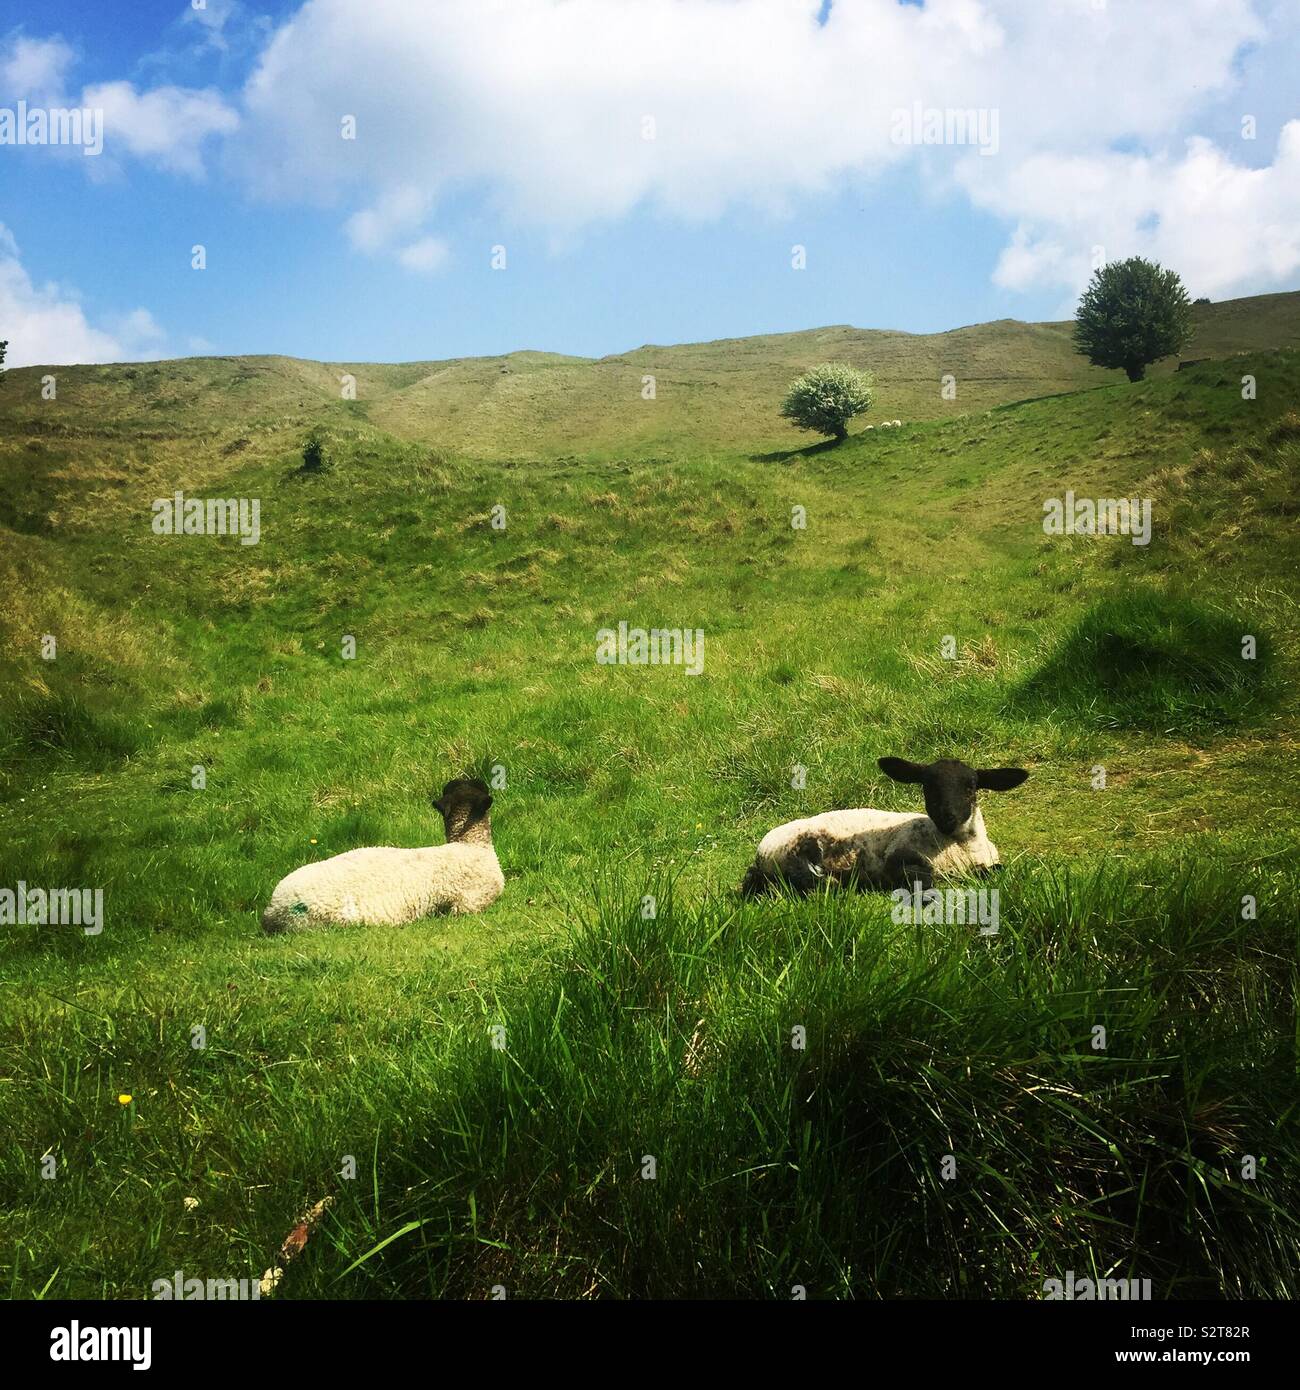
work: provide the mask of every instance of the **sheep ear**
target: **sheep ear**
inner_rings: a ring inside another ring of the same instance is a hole
[[[908,760],[894,757],[883,757],[878,759],[878,765],[883,772],[893,780],[905,783],[921,783],[924,779],[925,768],[921,765]]]
[[[1029,774],[1027,770],[1015,768],[997,768],[993,769],[982,769],[977,772],[977,785],[980,790],[1003,791],[1012,789],[1020,785],[1028,778]]]

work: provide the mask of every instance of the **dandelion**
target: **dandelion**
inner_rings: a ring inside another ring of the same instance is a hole
[[[123,1093],[118,1095],[118,1100],[121,1105],[127,1105],[131,1103],[133,1098],[131,1094],[127,1093]]]

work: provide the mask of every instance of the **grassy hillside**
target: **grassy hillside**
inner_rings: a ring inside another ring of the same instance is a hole
[[[1262,352],[1132,384],[1079,377],[1061,326],[997,324],[925,340],[847,330],[635,353],[594,365],[544,357],[355,369],[383,386],[354,405],[329,400],[332,368],[276,358],[61,370],[57,416],[32,399],[32,373],[10,373],[0,391],[0,883],[103,886],[105,931],[0,926],[6,937],[0,1064],[0,1261],[12,1295],[144,1297],[159,1276],[258,1276],[299,1214],[327,1194],[335,1202],[280,1296],[670,1295],[1029,1296],[1067,1268],[1154,1279],[1158,1296],[1300,1294],[1300,1140],[1294,1111],[1297,846],[1286,794],[1295,777],[1300,353]],[[776,822],[840,805],[919,806],[874,767],[882,753],[1029,767],[1024,789],[982,800],[1007,867],[1000,936],[896,924],[878,896],[742,903],[732,893],[758,836]],[[505,769],[493,820],[508,887],[487,914],[398,929],[264,939],[256,918],[277,878],[298,864],[362,844],[421,844],[436,838],[429,795],[448,775]],[[803,448],[771,421],[772,401],[796,365],[832,356],[873,365],[888,413],[915,419],[948,353],[970,377],[962,415]],[[149,501],[176,488],[261,499],[262,541],[152,535]],[[618,623],[704,629],[705,671],[596,665],[595,632]],[[1065,493],[1153,500],[1153,540],[1044,535],[1043,502]],[[1227,348],[1285,322],[1292,297],[1271,296],[1267,330],[1205,320]],[[295,471],[303,431],[326,429],[332,467],[313,477]],[[657,402],[638,399],[645,364],[660,366]]]
[[[670,347],[647,346],[598,360],[527,351],[501,357],[395,364],[310,362],[278,357],[202,358],[175,362],[57,369],[57,402],[41,400],[41,367],[11,371],[0,397],[0,430],[14,442],[26,438],[37,470],[74,469],[80,486],[113,490],[154,461],[170,476],[219,477],[231,459],[268,461],[298,447],[303,432],[320,418],[364,426],[463,457],[535,459],[648,455],[674,449],[794,448],[808,440],[777,414],[785,389],[799,372],[828,359],[872,369],[879,388],[871,419],[944,420],[1015,401],[1116,382],[1124,374],[1093,368],[1072,349],[1070,323],[1029,324],[1006,320],[929,335],[839,327]],[[1188,359],[1300,346],[1300,292],[1196,306]],[[944,375],[956,378],[956,399],[944,400],[939,393]],[[341,399],[343,375],[355,379],[356,401]],[[1177,371],[1171,358],[1151,368],[1157,378]],[[644,378],[655,377],[654,400],[643,399]]]

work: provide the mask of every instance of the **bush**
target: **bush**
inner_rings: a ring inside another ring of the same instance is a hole
[[[318,431],[313,431],[308,437],[302,449],[302,471],[311,473],[324,471],[327,466],[327,461],[323,439]]]
[[[792,420],[797,427],[842,440],[846,437],[848,420],[870,408],[872,379],[870,374],[847,365],[827,363],[814,368],[792,382],[782,407],[781,416]]]
[[[1075,347],[1095,366],[1124,369],[1131,381],[1142,380],[1147,364],[1180,351],[1191,337],[1190,302],[1178,274],[1135,256],[1122,262],[1107,265],[1096,271],[1080,302],[1074,332]]]

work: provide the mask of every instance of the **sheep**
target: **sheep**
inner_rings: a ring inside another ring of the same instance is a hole
[[[924,891],[932,888],[934,875],[948,876],[969,872],[986,874],[1001,866],[997,849],[988,838],[977,800],[977,790],[1005,791],[1025,782],[1029,772],[1018,768],[974,769],[954,758],[921,765],[898,757],[879,758],[879,768],[895,781],[922,785],[927,814],[860,809],[834,811],[780,825],[763,837],[740,889],[744,896],[756,896],[775,884],[784,883],[802,895],[826,882],[869,889],[891,889],[919,884]]]
[[[487,786],[479,779],[458,779],[448,782],[432,805],[442,814],[447,844],[422,848],[362,847],[298,868],[279,882],[261,919],[264,932],[358,924],[399,925],[436,914],[481,912],[503,892],[504,878],[493,844],[488,810],[493,801]]]

